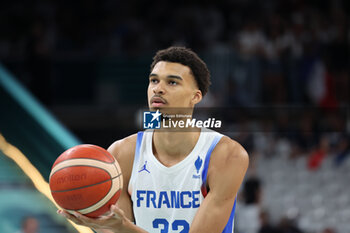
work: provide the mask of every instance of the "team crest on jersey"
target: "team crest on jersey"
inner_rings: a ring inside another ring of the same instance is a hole
[[[200,157],[199,155],[197,159],[194,164],[194,165],[196,169],[196,174],[193,174],[193,178],[197,179],[201,178],[200,177],[199,171],[202,166],[203,161]]]

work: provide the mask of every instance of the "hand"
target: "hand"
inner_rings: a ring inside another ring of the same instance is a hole
[[[63,216],[77,224],[86,226],[96,230],[106,229],[113,230],[113,232],[123,232],[125,229],[126,224],[128,223],[132,224],[125,216],[123,210],[122,210],[115,205],[112,205],[109,214],[96,218],[91,218],[83,215],[75,211],[71,214],[68,212],[64,210],[58,210],[57,213]]]

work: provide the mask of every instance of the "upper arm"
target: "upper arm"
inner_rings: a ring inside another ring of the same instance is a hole
[[[115,157],[119,164],[121,168],[123,177],[123,187],[122,192],[117,203],[118,207],[122,209],[127,217],[130,221],[134,221],[134,217],[133,215],[131,198],[128,192],[128,186],[132,170],[135,150],[137,135],[135,134],[115,142],[107,150]]]
[[[221,233],[228,221],[233,207],[236,196],[245,174],[248,167],[249,161],[247,153],[241,145],[227,137],[223,137],[213,151],[211,157],[208,170],[208,175],[207,179],[210,190],[200,207],[192,223],[190,233],[199,232],[203,233],[208,232],[219,232]]]

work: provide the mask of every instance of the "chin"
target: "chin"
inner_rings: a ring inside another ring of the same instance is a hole
[[[155,107],[149,106],[149,110],[152,111],[157,111],[157,110],[161,111],[163,109],[160,107]]]

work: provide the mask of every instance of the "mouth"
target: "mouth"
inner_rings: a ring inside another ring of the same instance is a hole
[[[154,107],[161,107],[166,105],[167,104],[166,100],[160,97],[152,97],[151,100],[151,106]]]

